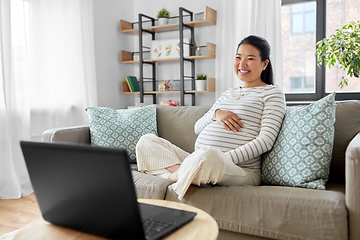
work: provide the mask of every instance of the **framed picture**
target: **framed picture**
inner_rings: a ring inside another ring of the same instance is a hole
[[[150,54],[151,59],[160,59],[173,58],[180,57],[180,43],[179,39],[168,39],[166,40],[153,40],[151,44],[151,56]],[[190,53],[190,45],[184,44],[184,50],[183,48],[184,56],[184,57],[188,57]],[[189,43],[190,44],[190,39],[188,38],[184,38],[184,43]]]

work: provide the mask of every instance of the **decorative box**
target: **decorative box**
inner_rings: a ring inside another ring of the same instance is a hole
[[[206,10],[203,10],[199,12],[193,14],[193,21],[201,21],[206,19]]]
[[[151,59],[150,58],[150,52],[146,51],[148,52],[143,52],[143,60]],[[133,55],[133,61],[139,61],[139,52],[134,52]]]

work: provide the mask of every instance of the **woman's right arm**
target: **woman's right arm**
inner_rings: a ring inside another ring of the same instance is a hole
[[[195,124],[194,128],[195,134],[199,135],[204,128],[211,123],[215,122],[216,121],[215,116],[215,112],[218,108],[218,103],[220,103],[224,98],[226,92],[223,93],[213,105],[208,112],[203,115]]]
[[[204,114],[204,116],[197,121],[194,127],[195,132],[198,136],[204,128],[211,123],[215,122],[215,121],[222,125],[226,130],[236,132],[241,131],[241,130],[244,126],[240,120],[239,116],[230,111],[220,109],[219,107],[219,103],[220,103],[225,99],[227,94],[231,94],[230,93],[231,88],[221,95],[208,112]]]

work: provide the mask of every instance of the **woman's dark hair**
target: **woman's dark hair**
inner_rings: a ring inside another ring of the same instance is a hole
[[[261,75],[261,79],[264,83],[273,85],[273,71],[271,63],[269,56],[270,56],[270,46],[266,39],[263,38],[258,36],[252,35],[250,35],[242,40],[239,44],[237,48],[237,50],[239,49],[240,45],[244,44],[248,44],[253,46],[257,48],[259,50],[261,58],[261,61],[269,60],[269,62],[265,70],[262,71]]]

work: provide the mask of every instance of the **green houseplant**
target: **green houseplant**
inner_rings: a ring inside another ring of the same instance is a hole
[[[158,12],[157,16],[159,21],[159,25],[167,25],[169,21],[170,15],[169,11],[165,8],[163,8]]]
[[[205,74],[197,74],[195,84],[195,89],[198,91],[204,91],[206,90],[207,80],[206,82],[207,78],[207,75]]]
[[[328,39],[324,38],[324,39],[317,42],[317,49],[314,55],[318,55],[317,65],[319,66],[324,63],[324,64],[329,66],[329,68],[333,67],[337,62],[341,70],[347,71],[347,76],[359,78],[360,74],[360,21],[353,21],[347,24],[343,24],[341,29],[336,29],[335,33],[331,35]],[[341,89],[344,85],[348,86],[348,80],[344,75],[339,85]]]
[[[206,75],[202,74],[197,74],[197,75],[196,79],[199,80],[207,80],[207,75],[205,74]]]

